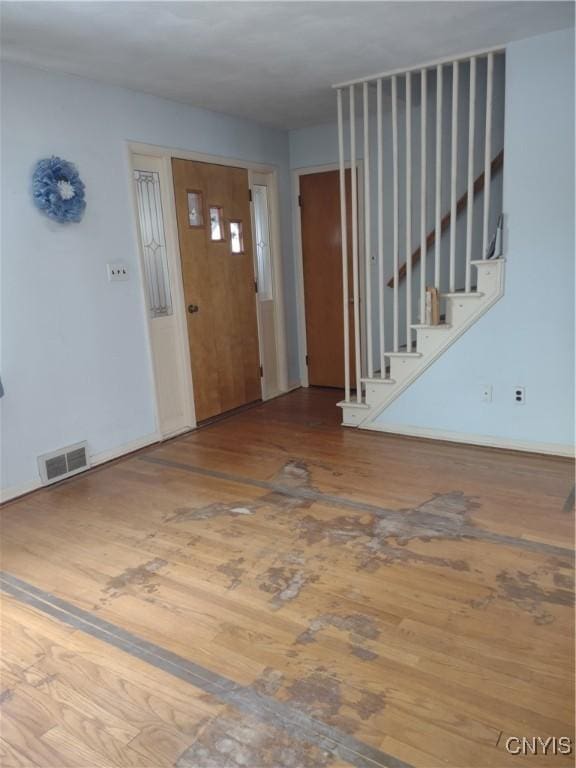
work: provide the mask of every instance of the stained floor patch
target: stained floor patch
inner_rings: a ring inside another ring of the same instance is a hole
[[[380,631],[376,624],[375,620],[371,617],[356,613],[352,614],[341,615],[330,613],[326,613],[310,621],[307,629],[297,637],[296,644],[307,644],[315,641],[319,632],[328,627],[333,627],[346,633],[351,643],[361,645],[367,640],[375,640],[380,636]]]
[[[111,596],[117,596],[126,588],[130,586],[139,586],[143,587],[144,591],[150,593],[156,591],[157,587],[151,581],[160,569],[168,565],[167,561],[160,558],[155,558],[147,562],[133,568],[128,568],[119,575],[109,579],[103,591]]]
[[[306,585],[317,581],[319,576],[308,574],[302,569],[296,567],[278,566],[270,566],[259,578],[259,589],[273,595],[270,605],[277,610],[287,603],[295,599]]]
[[[468,537],[470,526],[470,513],[479,506],[476,501],[460,492],[455,491],[447,494],[437,495],[416,508],[390,513],[385,516],[374,514],[340,516],[328,519],[320,519],[310,514],[297,521],[299,536],[309,545],[325,542],[332,545],[356,542],[360,549],[358,568],[372,573],[383,565],[406,562],[416,562],[463,571],[470,569],[468,563],[462,559],[449,559],[412,551],[405,546],[413,540],[429,542],[435,539],[460,540]]]
[[[327,751],[298,740],[279,729],[263,723],[255,717],[232,715],[218,717],[203,729],[195,742],[177,760],[175,768],[327,768],[334,763],[333,756]]]
[[[359,728],[358,718],[363,721],[382,711],[385,707],[385,693],[375,693],[368,691],[357,691],[351,688],[347,688],[345,701],[341,682],[336,676],[329,674],[325,668],[320,667],[303,678],[293,681],[291,685],[285,689],[285,693],[290,703],[297,706],[313,717],[329,723],[347,732],[352,733]],[[351,710],[357,717],[346,716],[346,710]]]
[[[552,573],[552,584],[549,589],[542,586],[542,581],[551,574],[547,567],[530,573],[519,571],[514,572],[506,570],[500,571],[496,576],[496,588],[491,590],[485,597],[469,602],[472,607],[478,609],[484,609],[496,600],[501,599],[511,601],[519,608],[532,616],[537,625],[554,623],[555,618],[546,607],[551,605],[568,606],[574,605],[574,584],[568,577],[557,573]]]
[[[242,578],[245,573],[245,569],[241,567],[245,560],[243,557],[239,557],[223,563],[216,567],[216,570],[229,578],[228,589],[232,590],[241,584]]]

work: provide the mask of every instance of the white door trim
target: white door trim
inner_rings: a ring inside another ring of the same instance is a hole
[[[278,390],[273,392],[262,392],[264,401],[288,391],[287,361],[286,352],[286,333],[284,307],[284,299],[279,211],[278,178],[278,173],[276,169],[266,172],[249,169],[249,185],[251,190],[255,182],[255,178],[259,175],[266,177],[271,183],[267,183],[270,220],[272,291],[274,306],[274,333],[276,352]],[[255,232],[254,207],[251,202],[251,220],[253,239],[254,272],[257,280],[257,262]],[[259,329],[259,336],[261,363],[263,343],[262,336],[260,307],[258,302],[257,310]]]
[[[292,169],[292,187],[293,233],[295,248],[296,284],[297,300],[297,325],[299,356],[300,382],[303,387],[309,387],[308,367],[306,363],[307,351],[305,303],[301,219],[299,201],[301,176],[339,170],[338,163]],[[366,371],[366,363],[365,359],[366,349],[365,337],[366,331],[366,321],[364,309],[365,261],[361,256],[364,251],[363,176],[363,159],[357,159],[356,164],[358,176],[358,203],[359,281],[361,349],[362,367]],[[348,162],[345,167],[351,168]]]
[[[172,158],[192,160],[240,168],[271,175],[272,181],[270,201],[273,222],[272,231],[274,254],[274,287],[279,303],[275,326],[278,358],[279,362],[278,381],[283,388],[281,393],[288,391],[286,351],[287,347],[282,274],[282,253],[280,233],[280,214],[278,184],[278,168],[273,165],[143,143],[126,141],[130,171],[132,167],[132,156],[136,154],[160,158],[162,162],[161,184],[166,193],[164,216],[167,242],[170,238],[169,261],[172,253],[173,263],[171,273],[174,295],[174,308],[178,331],[179,368],[184,370],[183,386],[187,397],[187,422],[180,431],[197,426],[195,412],[193,382],[185,308],[185,301],[178,233],[172,169]],[[136,199],[133,191],[134,227],[138,246],[139,238]],[[143,270],[140,266],[140,279],[143,301],[146,302]],[[155,381],[153,376],[155,398],[156,422],[158,426],[158,395]],[[147,324],[147,338],[151,367],[152,357],[150,328]]]
[[[158,379],[154,364],[153,337],[151,322],[159,322],[151,318],[148,312],[143,261],[143,256],[138,217],[138,207],[134,185],[132,183],[133,218],[139,252],[140,284],[142,299],[146,312],[146,329],[155,400],[156,430],[163,440],[196,426],[192,379],[185,310],[185,299],[183,291],[172,179],[170,159],[162,156],[145,154],[131,151],[129,155],[131,173],[134,166],[135,155],[151,159],[160,177],[160,187],[168,269],[170,277],[174,326],[176,330],[175,347],[177,355],[176,366],[179,373],[181,391],[184,395],[182,423],[172,425],[170,429],[162,428],[160,416]]]

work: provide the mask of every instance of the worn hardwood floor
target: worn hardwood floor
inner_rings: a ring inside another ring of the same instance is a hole
[[[345,765],[492,768],[524,765],[573,765],[574,756],[512,756],[505,749],[507,737],[574,737],[573,489],[573,464],[567,460],[346,430],[338,426],[337,392],[304,389],[5,506],[2,512],[2,570],[26,584],[4,590],[2,612],[2,767],[177,766],[181,768],[333,768]],[[138,638],[122,649],[114,639],[125,630]],[[154,644],[146,653],[138,651],[140,641]],[[196,678],[189,678],[188,662],[194,662]],[[178,655],[162,661],[164,651]]]

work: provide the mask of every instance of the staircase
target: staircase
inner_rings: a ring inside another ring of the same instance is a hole
[[[344,426],[378,430],[380,414],[503,296],[505,262],[491,241],[501,212],[495,183],[503,167],[502,135],[503,111],[494,108],[494,73],[497,50],[427,65],[401,73],[395,72],[337,85],[340,172],[345,372],[345,397],[339,404]],[[362,90],[362,119],[359,132],[363,137],[363,206],[360,210],[357,174],[351,176],[351,191],[348,196],[344,182],[346,166],[357,167],[357,128],[356,89]],[[435,286],[440,298],[440,324],[424,325],[426,288]],[[377,200],[371,206],[371,177],[376,179]],[[345,132],[344,103],[347,95],[349,110]],[[384,172],[386,161],[392,166],[392,174]],[[435,151],[431,154],[429,137],[434,139]],[[351,380],[362,382],[353,392]],[[492,157],[493,135],[498,152]],[[400,266],[400,252],[405,254],[405,263]],[[403,124],[404,134],[400,137],[399,126]],[[413,239],[421,244],[412,249]],[[376,210],[376,222],[370,220]],[[443,140],[448,129],[449,141]],[[385,105],[390,104],[389,117]]]
[[[385,353],[389,363],[386,367],[386,377],[362,378],[364,393],[361,403],[353,400],[337,403],[342,410],[342,425],[372,429],[379,429],[374,423],[378,416],[405,390],[469,328],[497,302],[504,292],[504,259],[472,261],[472,265],[477,271],[477,289],[469,292],[457,292],[440,294],[445,311],[445,322],[435,325],[414,324],[412,328],[417,332],[415,350],[410,352],[404,351]]]

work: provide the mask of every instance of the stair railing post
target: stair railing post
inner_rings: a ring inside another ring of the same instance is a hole
[[[337,89],[337,96],[339,163],[340,210],[341,222],[342,281],[343,318],[344,340],[344,364],[345,402],[350,403],[350,361],[349,318],[348,242],[345,167],[342,89]]]
[[[469,82],[469,120],[468,143],[468,177],[467,200],[466,235],[466,260],[465,283],[465,291],[470,293],[471,287],[471,270],[473,226],[474,188],[474,153],[475,119],[476,83],[476,57],[472,57],[470,61]]]
[[[434,284],[437,290],[440,290],[441,229],[442,207],[442,118],[443,86],[443,68],[440,64],[436,70],[436,135],[435,164],[435,248],[434,271]]]
[[[485,149],[484,150],[484,198],[483,221],[482,250],[482,258],[485,259],[487,255],[490,206],[491,180],[491,152],[492,130],[493,77],[494,67],[494,53],[489,53],[487,59],[486,105]]]
[[[458,108],[459,86],[459,61],[453,62],[452,87],[452,111],[451,134],[451,196],[450,219],[450,242],[449,265],[449,291],[454,292],[456,287],[455,276],[456,239],[457,199],[457,175],[458,145]]]
[[[358,251],[358,203],[356,149],[356,121],[354,84],[349,89],[350,140],[351,189],[352,205],[352,256],[353,278],[353,301],[355,356],[355,374],[356,396],[357,402],[362,402],[361,365],[360,313],[359,298],[359,274]]]
[[[384,296],[385,292],[384,271],[384,210],[383,187],[383,135],[382,112],[382,79],[378,79],[377,84],[377,162],[378,166],[377,175],[378,234],[378,286],[379,338],[380,378],[386,378],[385,353],[386,345],[385,330],[385,311]]]
[[[392,78],[392,127],[393,161],[393,269],[394,273],[393,296],[393,352],[399,351],[399,234],[398,230],[399,226],[399,201],[398,178],[398,109],[397,86],[397,78],[395,74]]]
[[[427,174],[427,69],[422,69],[421,74],[421,108],[420,153],[421,168],[420,179],[420,292],[419,323],[425,323],[425,301],[427,270]]]
[[[405,183],[406,189],[405,215],[406,223],[405,239],[406,261],[406,342],[407,353],[411,351],[412,298],[412,213],[411,209],[412,205],[412,135],[411,72],[408,72],[405,77],[406,89],[406,134],[405,144],[406,167],[405,171],[406,177]]]
[[[365,298],[366,320],[367,368],[367,374],[369,378],[373,377],[374,370],[373,359],[372,332],[373,320],[372,316],[371,273],[371,243],[370,176],[369,111],[369,99],[368,82],[364,82],[363,87],[363,118],[364,140],[364,227],[365,269]]]

